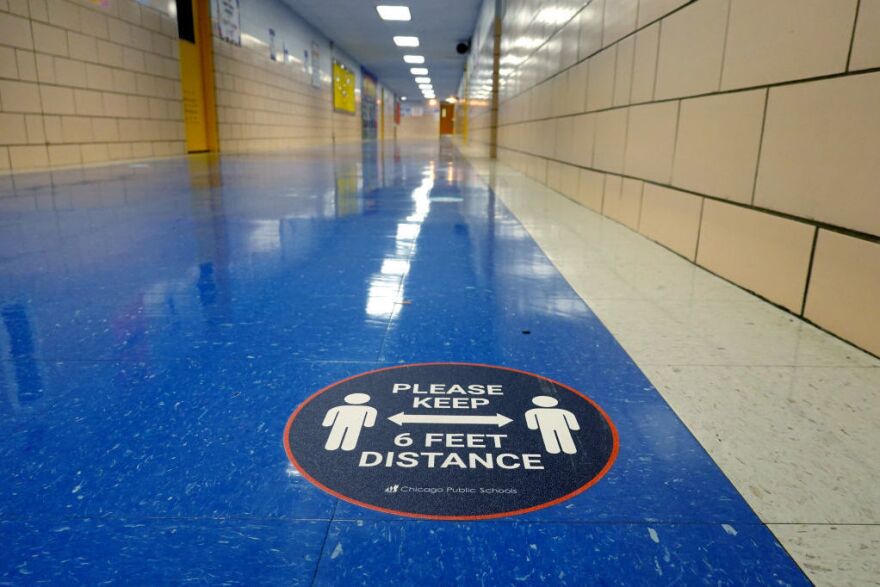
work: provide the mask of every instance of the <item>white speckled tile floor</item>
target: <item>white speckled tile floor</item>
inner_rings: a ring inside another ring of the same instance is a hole
[[[601,319],[811,579],[818,585],[880,585],[880,463],[875,450],[880,444],[880,360],[836,338],[683,259],[633,231],[578,204],[502,164],[471,155],[471,161],[565,277]]]

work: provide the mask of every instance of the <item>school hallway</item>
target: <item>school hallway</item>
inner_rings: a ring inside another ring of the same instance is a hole
[[[779,585],[880,586],[880,358],[880,166],[880,43],[880,3],[728,0],[464,0],[386,5],[360,0],[0,0],[0,470],[0,585]]]
[[[41,176],[3,194],[3,264],[4,386],[2,531],[7,548],[2,576],[7,582],[164,582],[327,584],[360,583],[503,584],[523,582],[632,584],[636,583],[807,584],[797,564],[822,566],[822,555],[850,557],[852,583],[873,580],[870,557],[859,560],[859,549],[872,549],[878,535],[864,517],[877,507],[877,489],[857,462],[873,462],[856,434],[876,435],[877,361],[576,204],[484,159],[469,163],[450,142],[313,149],[294,158],[275,156],[200,158],[94,169],[55,176],[55,185],[41,185]],[[606,474],[590,489],[555,506],[511,517],[479,521],[424,521],[366,509],[318,490],[289,463],[281,444],[288,416],[314,392],[347,377],[389,366],[444,361],[496,365],[539,374],[580,391],[603,408],[619,434],[619,453]],[[807,420],[813,430],[790,434]]]

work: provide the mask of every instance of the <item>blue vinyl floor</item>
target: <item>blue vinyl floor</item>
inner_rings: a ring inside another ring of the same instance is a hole
[[[295,155],[176,160],[0,179],[0,545],[0,584],[125,582],[135,584],[502,585],[516,583],[590,585],[808,585],[802,573],[587,305],[578,297],[513,216],[448,143],[378,147],[374,145],[320,148]],[[613,467],[597,485],[567,502],[520,516],[473,522],[422,521],[376,512],[336,499],[308,482],[289,464],[281,440],[287,418],[306,397],[337,380],[382,366],[429,361],[458,361],[502,365],[543,375],[580,390],[600,404],[618,427],[621,451]]]

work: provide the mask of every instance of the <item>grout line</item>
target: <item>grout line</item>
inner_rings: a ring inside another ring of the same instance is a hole
[[[690,95],[672,97],[656,100],[636,103],[638,104],[657,103],[681,99],[686,99],[703,97],[747,91],[766,88],[772,88],[827,80],[856,75],[861,75],[873,73],[880,71],[880,66],[876,66],[851,72],[845,71],[835,73],[818,75],[794,80],[789,80],[766,84],[742,87]],[[537,88],[549,80],[545,80],[516,95],[505,99],[501,104],[505,104]],[[659,77],[655,74],[655,91],[656,89],[656,82]],[[601,110],[585,111],[588,112],[596,112]],[[659,60],[659,50],[658,52],[658,62]],[[529,119],[532,120],[541,120],[539,119]]]
[[[661,38],[663,27],[663,22],[661,21],[658,25],[658,31],[656,47],[655,64],[653,75],[651,98],[650,102],[655,101],[657,84],[659,77],[659,66],[661,42]]]
[[[855,36],[857,29],[861,4],[861,0],[857,0],[856,4],[855,13],[850,41],[848,51],[846,62],[845,71],[849,72],[851,65],[851,60],[854,46]]]
[[[644,191],[645,183],[641,182],[640,188],[639,199],[639,209],[637,221],[636,226],[636,231],[641,235],[641,226],[643,209],[644,199]]]
[[[721,63],[717,88],[719,92],[722,86],[724,69],[728,39],[729,28],[733,6],[732,0],[727,0],[727,6],[725,28],[723,36]]]
[[[699,217],[698,222],[697,239],[695,244],[694,255],[692,262],[697,265],[697,261],[702,232],[703,216],[705,206],[706,198],[701,198],[700,209]]]
[[[610,103],[611,107],[615,107],[615,97],[617,80],[619,52],[617,42],[614,45],[610,46],[605,50],[609,51],[613,51],[612,64],[612,78],[610,86]],[[589,98],[589,90],[587,93],[587,98]]]
[[[334,520],[339,501],[337,498],[334,503],[333,509],[329,520],[327,520],[327,524],[324,536],[319,550],[319,554],[315,562],[315,566],[310,584],[314,585],[316,581],[321,561],[323,560],[324,552],[329,535],[330,527]]]
[[[769,103],[769,88],[765,90],[764,103],[757,155],[750,202],[750,206],[754,207],[755,203],[757,183],[759,174],[766,122],[767,114]]]
[[[636,7],[636,13],[633,33],[639,30],[639,17],[641,12],[641,8],[642,0],[638,0]],[[633,38],[633,44],[635,48],[635,38]]]
[[[776,210],[755,206],[709,194],[699,192],[678,186],[640,177],[605,170],[593,167],[587,167],[560,160],[552,159],[560,163],[605,174],[619,176],[625,178],[640,180],[651,184],[734,206],[740,207],[761,212],[782,218],[817,227],[874,243],[880,243],[880,235],[875,235],[820,221],[800,217]],[[546,157],[507,147],[501,147],[504,150],[535,158],[551,159]]]
[[[679,100],[677,105],[675,130],[673,142],[673,148],[671,158],[670,168],[667,181],[671,185],[673,183],[675,163],[675,159],[677,152],[677,143],[679,135],[681,122],[681,114],[682,100]]]
[[[634,106],[650,104],[656,104],[678,100],[693,99],[745,92],[763,89],[770,89],[779,87],[823,81],[845,77],[864,75],[880,72],[880,66],[851,72],[842,72],[768,84],[751,86],[713,92],[706,92],[698,94],[665,98],[658,100],[639,102],[624,106],[612,107],[556,116],[527,119],[502,125],[500,126],[511,126],[547,120],[554,118],[562,118],[586,114],[598,113],[611,110]],[[535,86],[529,90],[539,87]]]
[[[81,522],[110,520],[128,522],[180,521],[185,522],[214,521],[233,521],[275,523],[288,525],[306,522],[322,522],[344,524],[356,523],[381,524],[424,524],[425,520],[395,516],[376,518],[348,517],[335,518],[335,513],[332,519],[299,517],[276,517],[261,515],[238,514],[205,516],[168,515],[116,516],[86,515],[37,516],[36,519],[48,519]],[[880,526],[880,522],[772,521],[727,519],[721,520],[679,519],[616,519],[574,520],[544,519],[526,520],[515,517],[493,519],[492,524],[527,525],[577,525],[586,526],[647,525],[714,526],[724,523],[753,527],[772,525],[781,526],[826,526],[871,527]],[[35,519],[35,517],[0,515],[1,522],[22,522]]]
[[[804,316],[812,273],[815,260],[815,256],[817,245],[819,229],[817,226],[814,231],[808,264],[804,292],[802,302],[800,309],[799,316]]]

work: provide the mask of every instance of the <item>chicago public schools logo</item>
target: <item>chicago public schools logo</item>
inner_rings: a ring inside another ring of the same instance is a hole
[[[458,363],[440,363],[402,366],[369,372],[338,382],[312,395],[290,415],[283,440],[290,460],[306,479],[337,497],[367,508],[409,517],[456,520],[481,519],[514,515],[549,507],[580,494],[601,479],[613,464],[619,446],[616,428],[601,407],[580,392],[545,377],[508,368]],[[429,499],[432,494],[444,492],[448,488],[472,488],[455,492],[455,500]]]

